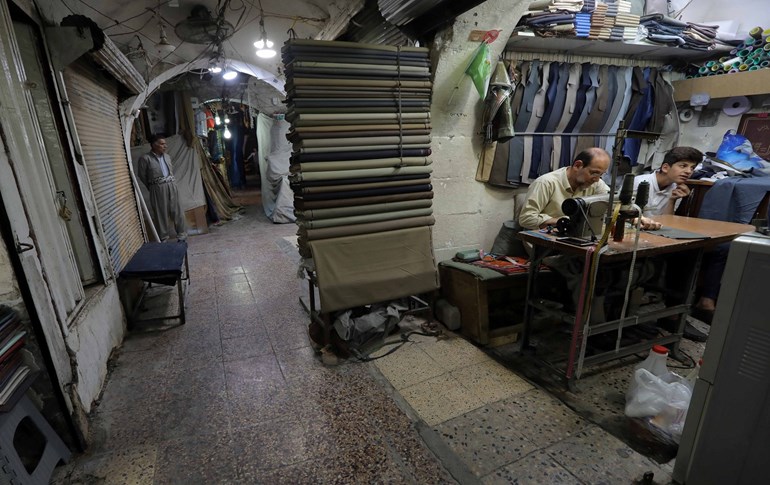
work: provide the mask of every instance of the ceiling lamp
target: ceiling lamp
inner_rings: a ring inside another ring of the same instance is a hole
[[[237,71],[228,68],[222,73],[222,78],[229,81],[235,79],[238,75]]]
[[[209,71],[214,74],[218,74],[222,72],[222,68],[218,65],[217,64],[213,64],[210,68],[209,66]]]
[[[276,55],[276,51],[272,48],[274,44],[272,41],[268,40],[264,24],[264,12],[261,8],[261,1],[260,6],[261,11],[260,18],[260,28],[261,36],[260,40],[256,41],[253,45],[257,48],[256,55],[261,58],[271,58]]]
[[[175,51],[176,47],[168,42],[163,24],[161,21],[160,26],[160,40],[156,46],[158,56],[162,59],[168,56]]]

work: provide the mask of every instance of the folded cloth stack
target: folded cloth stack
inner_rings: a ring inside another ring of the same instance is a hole
[[[417,48],[294,39],[287,42],[282,51],[286,71],[287,107],[286,119],[292,124],[287,137],[293,146],[290,169],[290,179],[297,219],[300,255],[311,258],[310,242],[337,237],[349,237],[433,225],[432,209],[430,111],[432,86],[427,48]]]
[[[681,21],[667,17],[661,14],[654,14],[641,17],[641,24],[648,29],[648,35],[647,39],[652,42],[673,46],[677,46],[688,49],[703,50],[709,50],[714,49],[716,44],[715,39],[717,35],[718,26],[711,26]]]
[[[609,21],[606,16],[608,8],[607,4],[600,1],[596,1],[595,8],[591,16],[591,25],[589,35],[589,39],[597,39],[601,38],[601,35],[605,35],[607,40],[609,37],[610,29],[607,25]]]
[[[529,27],[537,34],[545,37],[571,35],[575,35],[575,13],[581,11],[583,4],[583,0],[540,0],[530,4],[529,10],[520,20],[519,25],[525,25]]]
[[[584,6],[584,0],[538,0],[529,5],[529,12],[542,11],[566,11],[575,13],[581,11]]]
[[[577,37],[581,37],[585,38],[589,37],[591,24],[591,14],[582,12],[575,14],[575,34]]]

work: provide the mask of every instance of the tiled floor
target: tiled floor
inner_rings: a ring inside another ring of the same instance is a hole
[[[308,319],[298,301],[297,256],[288,243],[296,226],[271,224],[256,205],[249,205],[241,219],[189,239],[191,275],[187,324],[152,332],[132,332],[116,355],[102,399],[91,416],[92,447],[68,465],[57,469],[54,482],[63,484],[378,483],[432,484],[437,483],[629,483],[654,470],[656,483],[668,483],[670,470],[641,455],[546,392],[512,372],[466,341],[449,333],[441,338],[418,336],[392,354],[369,363],[348,362],[336,367],[325,367],[310,346],[306,331]]]

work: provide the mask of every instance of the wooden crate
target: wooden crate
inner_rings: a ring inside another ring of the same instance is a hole
[[[527,273],[504,275],[495,271],[461,263],[449,262],[439,264],[441,283],[441,295],[460,310],[462,334],[478,344],[483,345],[496,346],[516,342],[519,334],[523,329],[523,311],[506,322],[491,322],[490,315],[496,310],[494,301],[505,300],[507,304],[523,308],[526,295]]]

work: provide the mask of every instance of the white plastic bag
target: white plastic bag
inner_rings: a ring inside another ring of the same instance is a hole
[[[669,434],[678,442],[682,432],[689,404],[692,394],[692,390],[683,378],[673,373],[669,373],[659,377],[644,369],[637,369],[634,374],[629,391],[626,396],[625,414],[630,417],[652,417],[651,422]]]

